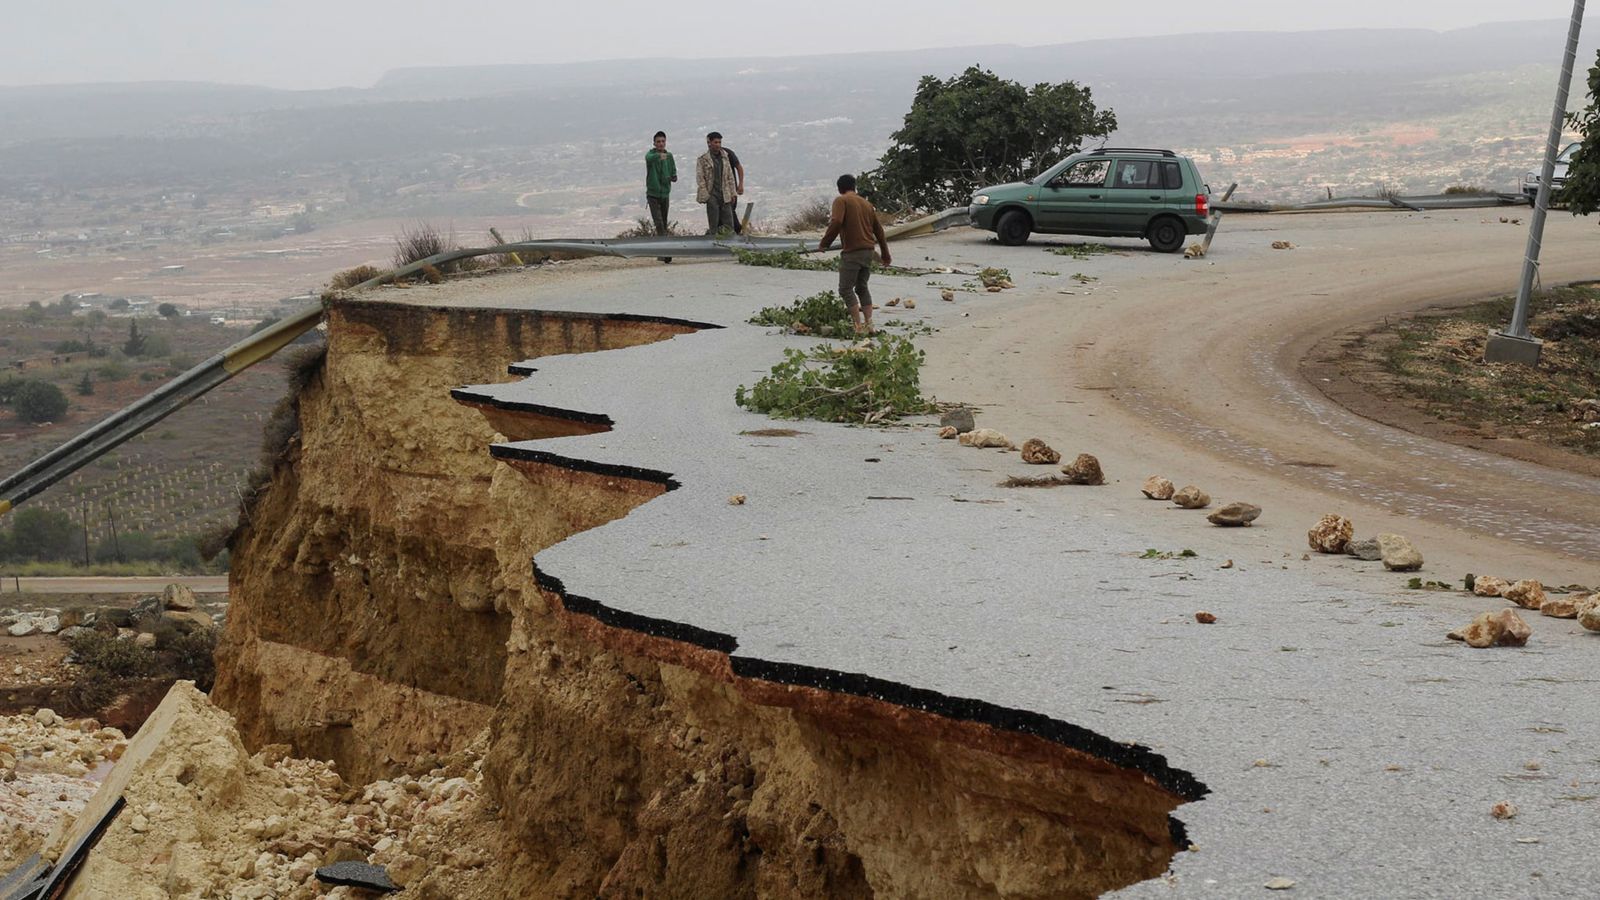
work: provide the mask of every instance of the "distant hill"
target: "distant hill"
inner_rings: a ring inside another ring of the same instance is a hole
[[[418,209],[439,159],[465,160],[466,172],[510,172],[522,191],[634,181],[637,153],[658,126],[672,132],[678,152],[694,151],[698,134],[717,128],[761,169],[763,186],[780,190],[821,183],[840,171],[864,169],[883,151],[922,75],[948,76],[973,63],[1025,82],[1076,80],[1091,86],[1097,103],[1116,109],[1121,127],[1116,142],[1195,148],[1231,148],[1311,133],[1378,133],[1397,123],[1424,123],[1439,134],[1439,152],[1462,154],[1481,133],[1521,138],[1538,131],[1547,108],[1567,22],[1554,20],[1497,24],[1452,31],[1354,30],[1288,33],[1246,32],[824,56],[706,60],[645,59],[569,64],[396,69],[365,90],[293,91],[182,83],[0,88],[0,192],[147,183],[167,189],[197,181],[264,181],[254,195],[271,194],[273,179],[346,168],[414,187],[406,209]],[[1317,178],[1320,170],[1277,175],[1272,168],[1226,170],[1232,149],[1222,149],[1210,169],[1220,178],[1257,178],[1262,191],[1292,191]],[[1406,175],[1413,163],[1356,167],[1342,155],[1327,159],[1326,183]],[[1510,179],[1523,148],[1511,147],[1493,165],[1466,166],[1459,178]],[[1584,49],[1583,67],[1594,64],[1594,33]],[[498,203],[488,193],[451,202]]]

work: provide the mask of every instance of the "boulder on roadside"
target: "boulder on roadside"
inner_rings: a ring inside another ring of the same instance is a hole
[[[961,445],[979,448],[995,448],[1010,449],[1015,445],[1003,434],[993,429],[984,428],[967,431],[960,434],[958,440]]]
[[[157,641],[155,634],[150,632],[140,632],[135,635],[133,639],[135,646],[146,649],[153,649]]]
[[[1523,608],[1536,610],[1540,609],[1546,600],[1547,596],[1540,581],[1536,579],[1524,579],[1516,582],[1504,590],[1501,595],[1505,599]]]
[[[1486,648],[1494,646],[1524,646],[1532,632],[1529,627],[1513,609],[1503,609],[1496,612],[1482,613],[1463,629],[1448,635],[1452,640],[1460,640],[1475,648]]]
[[[132,627],[142,631],[147,631],[155,627],[165,610],[160,596],[148,596],[137,601],[129,611]]]
[[[958,435],[957,429],[953,426],[947,426],[940,427],[938,434],[939,439],[955,439]]]
[[[38,630],[38,626],[32,617],[27,615],[21,615],[7,628],[7,632],[10,636],[17,637],[22,637],[30,635],[34,633]]]
[[[1187,509],[1202,509],[1210,505],[1211,499],[1208,493],[1193,485],[1187,485],[1174,493],[1170,499],[1179,507]]]
[[[1476,596],[1491,597],[1498,597],[1503,595],[1504,590],[1510,587],[1511,583],[1504,579],[1493,576],[1477,576],[1474,581],[1473,592]]]
[[[60,618],[56,615],[47,615],[35,619],[39,632],[45,634],[55,634],[61,630]]]
[[[196,596],[192,589],[182,584],[172,583],[167,585],[163,591],[161,599],[164,608],[168,610],[186,611],[195,609],[197,601]]]
[[[947,426],[955,428],[958,434],[970,432],[976,428],[974,415],[971,409],[967,407],[955,407],[944,412],[941,416],[940,423],[941,427]]]
[[[1344,553],[1353,536],[1353,524],[1351,520],[1342,516],[1332,513],[1323,515],[1318,523],[1308,531],[1308,542],[1311,549],[1321,553],[1333,554]]]
[[[1077,456],[1073,463],[1063,466],[1061,470],[1071,484],[1084,485],[1103,485],[1105,481],[1103,471],[1097,458],[1090,454],[1084,453]]]
[[[1249,527],[1253,521],[1261,515],[1263,509],[1256,505],[1244,502],[1232,502],[1211,513],[1207,518],[1212,524],[1224,527]]]
[[[1054,450],[1041,440],[1037,438],[1030,438],[1023,443],[1021,450],[1021,458],[1024,463],[1042,465],[1052,465],[1060,462],[1060,453]]]
[[[162,615],[162,621],[171,624],[180,634],[188,634],[209,629],[215,626],[211,616],[203,612],[169,610]]]
[[[1144,483],[1141,489],[1142,493],[1148,498],[1163,501],[1170,500],[1175,492],[1175,486],[1169,479],[1158,475],[1151,475]]]
[[[1353,539],[1346,545],[1345,554],[1364,561],[1376,561],[1382,558],[1381,548],[1376,538],[1368,538],[1364,539]]]
[[[1390,533],[1384,533],[1377,536],[1376,540],[1379,546],[1381,560],[1386,569],[1393,571],[1415,571],[1420,569],[1424,562],[1422,554],[1412,545],[1410,541],[1402,536]]]

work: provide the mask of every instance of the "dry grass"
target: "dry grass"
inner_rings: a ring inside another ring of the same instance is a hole
[[[361,265],[335,274],[329,284],[329,288],[334,291],[347,290],[378,276],[384,273],[371,265]]]
[[[1482,362],[1488,332],[1507,326],[1513,303],[1510,297],[1447,313],[1402,320],[1365,336],[1363,343],[1381,371],[1360,376],[1373,390],[1397,394],[1437,419],[1473,427],[1479,432],[1528,440],[1600,457],[1600,428],[1586,428],[1572,417],[1577,401],[1600,398],[1600,285],[1556,289],[1535,298],[1529,331],[1545,341],[1539,367]]]
[[[805,203],[784,221],[783,228],[786,233],[804,233],[826,231],[831,215],[832,202],[826,198],[816,198]]]

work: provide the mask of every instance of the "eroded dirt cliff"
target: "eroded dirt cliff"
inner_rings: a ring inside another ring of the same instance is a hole
[[[362,783],[459,753],[485,732],[483,817],[473,838],[492,851],[479,866],[439,868],[407,885],[418,896],[850,897],[855,896],[1085,897],[1160,874],[1183,839],[1169,812],[1205,789],[1152,754],[1038,716],[930,695],[905,686],[731,658],[735,637],[634,617],[567,591],[531,564],[538,550],[619,517],[675,487],[669,473],[605,467],[543,454],[489,449],[497,439],[590,433],[610,427],[603,410],[574,411],[463,402],[449,392],[464,383],[503,380],[508,363],[554,354],[611,350],[669,338],[703,326],[671,320],[346,302],[330,310],[328,361],[299,397],[300,431],[233,542],[232,606],[220,651],[215,701],[235,714],[247,747],[286,742],[300,755],[333,760],[348,782]]]

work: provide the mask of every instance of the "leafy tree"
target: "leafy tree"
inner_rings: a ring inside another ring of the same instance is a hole
[[[169,302],[164,302],[158,305],[157,310],[160,316],[170,319],[179,315],[179,310],[175,305]]]
[[[59,418],[68,408],[67,398],[59,388],[47,382],[36,380],[30,380],[22,384],[13,395],[12,404],[17,414],[26,421],[36,423],[52,421]]]
[[[148,343],[147,337],[139,332],[136,321],[129,320],[129,335],[122,348],[124,355],[128,357],[138,357],[143,355],[146,351]]]
[[[1590,102],[1586,108],[1569,116],[1569,121],[1582,135],[1580,147],[1571,160],[1561,199],[1565,201],[1574,215],[1585,215],[1600,208],[1600,52],[1597,52],[1596,65],[1589,70],[1587,82]]]
[[[49,511],[37,508],[26,508],[17,512],[12,523],[10,554],[12,558],[20,560],[52,560],[72,558],[81,551],[81,535],[70,517],[64,513]]]
[[[119,297],[112,300],[107,306],[111,309],[120,310],[129,308],[131,304],[127,298]]]
[[[94,392],[94,383],[91,374],[86,371],[76,387],[77,393],[81,396],[91,396]]]
[[[1070,81],[1057,84],[1040,83],[1029,88],[974,66],[948,81],[924,75],[900,130],[892,134],[893,146],[879,159],[879,167],[863,176],[860,190],[881,204],[937,209],[964,204],[978,187],[1023,179],[1057,162],[1079,149],[1086,138],[1105,137],[1117,128],[1113,111],[1096,109],[1089,88]]]

